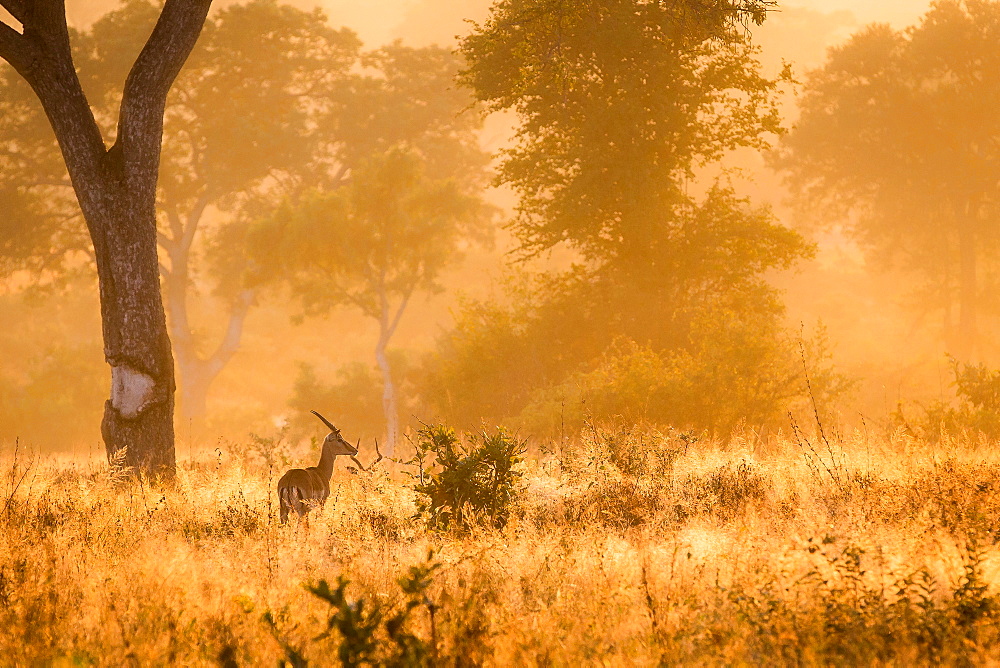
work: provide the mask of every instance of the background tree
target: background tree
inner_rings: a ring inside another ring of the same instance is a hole
[[[462,41],[462,51],[470,63],[463,79],[492,110],[515,110],[520,120],[514,147],[504,152],[498,180],[515,188],[520,197],[513,228],[525,253],[534,255],[566,242],[591,264],[607,266],[612,271],[646,270],[662,250],[655,245],[677,217],[676,212],[694,200],[685,190],[697,167],[716,161],[727,151],[740,146],[764,147],[769,133],[779,131],[779,116],[773,100],[776,83],[761,76],[746,35],[735,25],[745,14],[763,20],[764,3],[637,3],[626,0],[595,0],[570,4],[533,0],[506,0],[494,6],[490,19]]]
[[[707,330],[728,343],[729,366],[761,379],[742,404],[751,420],[768,418],[795,389],[786,371],[790,348],[779,336],[768,346],[759,346],[758,333],[778,331],[783,308],[763,274],[772,268],[785,268],[811,251],[800,236],[778,225],[770,213],[737,196],[724,178],[707,187],[692,185],[727,152],[739,147],[762,148],[780,128],[774,93],[779,82],[762,76],[741,20],[763,21],[765,3],[637,3],[626,0],[553,3],[542,0],[504,0],[494,5],[490,18],[463,41],[461,49],[469,64],[463,79],[492,110],[515,110],[520,121],[514,147],[504,152],[498,180],[518,192],[519,204],[511,225],[525,258],[568,247],[578,260],[573,270],[527,281],[503,303],[474,304],[460,316],[458,328],[446,336],[428,372],[438,408],[459,419],[501,406],[507,419],[543,401],[546,388],[585,383],[598,368],[627,368],[648,353],[658,357],[659,372],[704,379],[680,389],[709,396],[705,386],[723,387],[729,380],[705,344]],[[668,421],[712,424],[711,410],[659,412],[647,417]],[[724,323],[709,331],[705,322]]]
[[[255,268],[246,261],[246,222],[267,215],[281,199],[312,187],[336,188],[349,182],[353,169],[371,155],[403,142],[419,153],[428,177],[481,181],[488,158],[478,147],[478,117],[462,112],[469,103],[469,94],[453,84],[459,61],[447,49],[415,49],[396,43],[365,53],[351,31],[331,29],[323,15],[261,0],[224,9],[209,18],[203,37],[180,76],[168,101],[165,125],[167,141],[158,193],[161,269],[170,330],[176,351],[183,418],[198,420],[204,415],[207,389],[238,348],[245,318],[256,296]],[[86,249],[85,240],[74,234],[79,208],[67,194],[65,170],[55,157],[55,143],[28,88],[10,75],[0,82],[0,135],[9,150],[0,153],[0,196],[10,203],[11,216],[0,220],[0,241],[8,251],[6,271],[27,268],[40,280],[66,279],[68,269],[86,267],[86,253],[51,253],[50,247]],[[110,126],[118,102],[115,86],[158,10],[146,0],[133,0],[99,20],[74,40],[87,97],[94,101],[98,119]],[[207,289],[229,311],[216,345],[188,314],[192,296]]]
[[[479,112],[471,108],[473,102],[467,89],[457,85],[455,80],[463,61],[452,50],[433,46],[415,48],[396,42],[362,54],[358,61],[358,71],[340,81],[325,101],[329,108],[322,129],[332,146],[327,153],[336,162],[332,172],[340,176],[332,185],[342,184],[353,168],[395,147],[405,146],[419,154],[425,173],[431,179],[453,179],[477,190],[483,183],[490,157],[479,148],[479,133],[482,124]]]
[[[490,212],[478,196],[469,192],[468,183],[428,178],[420,155],[411,149],[395,148],[355,168],[349,184],[342,189],[315,192],[293,205],[283,207],[252,230],[254,260],[289,278],[293,294],[302,302],[304,315],[316,315],[344,305],[355,308],[379,324],[375,355],[382,381],[387,453],[392,453],[399,430],[397,390],[387,348],[415,293],[440,291],[439,277],[445,268],[459,258],[459,241],[484,234],[482,228]]]
[[[203,418],[208,388],[239,347],[243,324],[256,295],[242,278],[249,269],[238,233],[249,217],[283,195],[327,179],[323,165],[325,137],[316,130],[317,116],[325,111],[324,96],[345,77],[359,56],[360,42],[348,29],[333,30],[319,11],[306,12],[267,0],[230,7],[214,16],[178,82],[165,122],[171,149],[165,155],[161,193],[164,218],[159,238],[167,260],[161,268],[181,382],[182,415],[187,418]],[[216,298],[229,305],[229,316],[221,339],[211,352],[203,353],[187,308],[198,264],[214,281]],[[209,208],[220,214],[202,258],[197,258],[197,237]]]
[[[808,76],[801,100],[802,117],[784,140],[774,165],[785,172],[794,197],[803,210],[820,211],[828,223],[844,225],[878,265],[901,259],[905,268],[926,282],[917,299],[923,310],[943,309],[945,340],[959,359],[968,359],[978,348],[979,311],[991,300],[988,275],[996,258],[996,205],[1000,180],[1000,114],[1000,56],[994,47],[1000,37],[1000,4],[983,0],[935,2],[919,25],[901,32],[884,25],[873,25],[855,35],[845,45],[831,50],[827,64]]]
[[[109,457],[127,447],[126,463],[154,474],[171,475],[175,466],[173,429],[174,383],[173,362],[160,291],[156,247],[156,190],[164,112],[169,89],[197,39],[209,9],[209,0],[167,0],[144,46],[127,73],[113,145],[108,149],[75,67],[63,2],[35,3],[5,0],[0,4],[19,23],[20,31],[0,21],[0,54],[30,86],[39,99],[57,139],[93,244],[98,273],[106,360],[112,368],[111,396],[105,406],[102,431]]]
[[[306,198],[292,197],[275,216],[264,215],[254,233],[256,248],[250,255],[258,268],[257,283],[283,283],[281,272],[288,271],[293,278],[287,282],[303,306],[303,315],[315,315],[343,305],[357,307],[379,323],[380,332],[376,345],[384,413],[390,425],[385,432],[393,439],[398,429],[398,384],[389,343],[414,291],[438,290],[440,272],[460,257],[458,246],[467,235],[482,235],[481,223],[491,212],[480,200],[490,157],[479,146],[480,115],[473,107],[468,91],[454,84],[462,60],[449,50],[437,47],[411,48],[397,42],[362,55],[361,68],[332,88],[320,131],[331,142],[325,154],[331,157],[329,172],[337,176]],[[318,259],[316,250],[334,244],[322,257],[346,258],[345,252],[355,253],[349,263],[328,267]],[[311,388],[310,397],[333,393],[338,388],[317,389],[305,374],[298,385]],[[369,276],[356,274],[358,263],[370,262],[377,272]],[[381,192],[400,209],[378,209],[391,203],[372,200]],[[313,265],[328,268],[321,272],[301,272]],[[350,235],[350,243],[341,247],[344,234]],[[366,182],[359,186],[354,183],[360,174]],[[384,312],[379,293],[385,293]],[[425,227],[436,220],[438,228]],[[365,232],[366,217],[372,228]],[[428,221],[416,220],[426,214]]]
[[[208,387],[238,349],[244,321],[255,296],[241,279],[247,268],[238,235],[225,227],[242,225],[249,214],[294,189],[322,181],[325,134],[316,131],[318,115],[329,113],[328,96],[360,56],[360,44],[351,31],[332,29],[319,11],[307,12],[266,0],[228,7],[209,18],[202,37],[175,84],[166,106],[165,141],[158,192],[159,218],[158,241],[165,255],[160,266],[170,331],[176,353],[181,393],[181,416],[192,419],[203,418]],[[47,278],[80,264],[70,256],[49,257],[45,250],[65,236],[61,247],[84,248],[85,240],[73,236],[80,210],[67,194],[68,184],[51,135],[25,87],[8,77],[1,84],[8,113],[0,123],[0,136],[17,148],[8,152],[9,168],[2,177],[11,200],[18,204],[5,235],[16,254],[10,268],[26,267]],[[74,41],[85,92],[94,105],[99,122],[110,128],[121,97],[117,86],[160,10],[145,0],[133,0],[104,16]],[[198,336],[187,307],[200,277],[202,286],[214,279],[216,298],[229,307],[228,319],[218,344],[208,353],[204,335]],[[203,243],[210,214],[215,214],[207,232],[216,244]]]

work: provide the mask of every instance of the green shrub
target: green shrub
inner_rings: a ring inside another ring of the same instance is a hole
[[[349,667],[364,665],[392,667],[428,666],[434,664],[437,652],[433,618],[437,606],[428,598],[428,591],[433,582],[433,575],[442,565],[433,560],[433,554],[429,554],[426,563],[410,567],[408,574],[397,581],[404,599],[396,603],[389,603],[376,598],[349,598],[346,591],[351,582],[341,574],[334,588],[324,579],[306,586],[307,591],[329,605],[325,630],[313,638],[313,643],[330,639],[337,642],[337,655],[342,666]],[[297,647],[283,637],[271,612],[267,610],[261,618],[283,649],[285,657],[282,665],[307,666],[303,648]],[[426,607],[431,617],[431,637],[429,642],[411,631],[411,616],[418,607]]]
[[[964,364],[953,358],[948,357],[952,367],[957,404],[938,400],[926,406],[920,406],[918,417],[912,420],[908,419],[901,404],[893,415],[894,422],[915,434],[936,442],[945,434],[960,434],[964,432],[977,432],[991,439],[1000,439],[1000,370],[987,368],[984,364]]]
[[[415,488],[422,497],[418,501],[418,508],[427,515],[429,524],[433,528],[446,529],[454,527],[465,529],[476,519],[483,519],[497,529],[506,525],[521,473],[516,468],[523,458],[526,444],[501,428],[492,433],[484,431],[469,436],[464,445],[453,429],[442,425],[426,425],[417,432],[416,455],[411,462],[419,467],[419,481]],[[430,469],[424,469],[433,455]]]

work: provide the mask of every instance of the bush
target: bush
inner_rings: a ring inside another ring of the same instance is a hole
[[[893,415],[894,422],[911,432],[937,442],[946,433],[956,434],[969,431],[980,433],[991,439],[1000,439],[1000,370],[990,369],[983,364],[964,364],[949,356],[955,379],[954,383],[957,406],[939,400],[921,408],[922,414],[912,422],[908,421],[901,404]]]
[[[305,586],[308,592],[328,604],[328,611],[325,630],[313,639],[313,643],[330,639],[337,642],[337,654],[342,666],[351,667],[363,665],[395,667],[432,665],[436,655],[436,638],[432,636],[429,642],[409,630],[412,614],[418,607],[426,607],[432,620],[436,607],[427,596],[435,572],[442,564],[432,561],[432,553],[425,564],[410,567],[408,575],[399,579],[398,583],[405,600],[397,604],[386,603],[376,598],[360,598],[352,600],[347,596],[348,579],[341,575],[332,589],[325,579]],[[284,665],[307,666],[304,652],[283,637],[272,613],[268,610],[261,618],[282,647],[285,657]]]
[[[466,305],[458,315],[455,329],[440,340],[437,352],[426,361],[421,393],[439,414],[461,426],[487,419],[519,426],[537,435],[576,433],[589,421],[625,421],[729,432],[742,421],[758,424],[776,420],[797,402],[804,401],[803,353],[807,363],[814,396],[822,403],[848,390],[851,384],[833,369],[823,328],[800,344],[795,333],[783,328],[779,308],[765,296],[736,294],[665,311],[631,296],[630,321],[642,314],[643,326],[594,328],[590,323],[608,316],[599,309],[602,301],[621,305],[584,278],[542,281],[534,288],[512,289],[512,305],[493,302]],[[660,312],[661,320],[649,323],[647,311]]]
[[[515,495],[517,482],[522,474],[516,468],[523,458],[526,444],[499,428],[491,434],[485,431],[469,436],[464,445],[454,430],[442,425],[426,425],[417,432],[416,455],[410,463],[419,466],[419,482],[414,489],[424,497],[418,500],[418,508],[428,516],[429,525],[434,528],[445,529],[456,527],[466,530],[475,519],[486,519],[492,527],[501,528],[506,525]],[[424,470],[432,455],[433,461],[429,470]]]

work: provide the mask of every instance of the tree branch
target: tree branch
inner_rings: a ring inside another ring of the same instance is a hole
[[[173,248],[180,243],[183,236],[183,224],[177,209],[173,206],[165,206],[168,223],[173,237],[169,237],[170,246],[162,240],[160,242],[169,252],[173,252]],[[161,235],[158,230],[158,238],[167,239],[166,235]]]
[[[19,22],[23,25],[26,17],[26,4],[24,0],[0,0],[0,7],[2,7],[14,17]]]
[[[27,40],[13,28],[5,23],[0,22],[0,58],[6,61],[22,76],[27,79],[27,74],[31,68],[31,64],[34,59],[34,51]],[[0,4],[5,4],[8,0],[3,0]]]
[[[127,174],[143,177],[158,169],[164,110],[169,89],[197,41],[211,5],[211,0],[166,0],[157,23],[129,73],[124,88],[120,112],[117,145],[121,146]]]
[[[73,61],[64,0],[0,0],[22,22],[23,34],[0,22],[0,56],[9,62],[33,89],[40,101],[57,139],[82,209],[86,211],[95,206],[93,193],[81,188],[83,184],[98,182],[100,161],[106,151],[103,137],[79,81]]]
[[[158,243],[167,253],[169,256],[171,253],[171,247],[173,244],[173,240],[168,236],[158,229],[156,233]]]
[[[414,283],[404,294],[401,302],[398,307],[394,316],[386,331],[386,337],[387,341],[392,337],[400,321],[403,314],[414,291],[416,283]]]
[[[230,313],[229,323],[224,337],[216,350],[207,361],[210,379],[215,377],[239,349],[242,335],[243,325],[254,298],[254,291],[248,289],[242,291],[237,297]]]
[[[182,245],[186,251],[190,249],[205,210],[212,199],[210,193],[206,191],[199,196],[187,217],[187,224],[184,228],[184,233],[182,239]]]

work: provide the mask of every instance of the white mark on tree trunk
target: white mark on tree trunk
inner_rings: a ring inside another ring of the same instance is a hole
[[[135,419],[146,406],[153,402],[155,382],[153,378],[128,366],[112,366],[112,377],[111,400],[112,405],[124,419]]]

